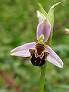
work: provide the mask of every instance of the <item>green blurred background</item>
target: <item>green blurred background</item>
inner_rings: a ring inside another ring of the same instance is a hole
[[[37,2],[38,3],[39,1],[47,12],[51,6],[57,2],[61,1],[62,3],[55,8],[55,18],[54,33],[52,42],[51,46],[59,56],[60,56],[64,63],[64,68],[62,69],[60,69],[49,63],[47,63],[46,74],[46,86],[45,84],[46,91],[44,92],[69,92],[69,35],[68,35],[64,32],[64,28],[68,28],[69,26],[69,0],[0,0],[0,69],[4,70],[6,72],[15,80],[17,85],[19,85],[22,90],[24,90],[21,92],[39,92],[38,90],[39,84],[40,70],[39,68],[34,66],[31,64],[26,63],[26,61],[31,61],[27,58],[15,57],[10,56],[10,51],[13,47],[14,48],[19,45],[23,44],[27,42],[31,42],[36,40],[36,29],[38,22],[37,16],[36,15],[36,11],[38,8]],[[8,89],[7,85],[2,77],[0,77],[0,92],[15,92],[15,91],[14,87],[13,89],[10,88]]]

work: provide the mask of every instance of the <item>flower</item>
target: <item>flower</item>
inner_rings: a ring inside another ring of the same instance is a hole
[[[45,62],[45,59],[49,61],[51,63],[61,68],[63,67],[63,63],[59,56],[55,53],[47,43],[49,37],[51,32],[51,26],[48,20],[49,19],[45,19],[44,15],[41,15],[40,17],[40,13],[38,10],[37,13],[38,11],[37,15],[39,19],[39,22],[37,28],[36,37],[37,41],[35,42],[25,43],[27,44],[22,45],[17,47],[12,50],[11,51],[11,55],[16,56],[27,57],[31,57],[31,63],[36,66],[43,66],[41,65],[45,64],[46,60]]]

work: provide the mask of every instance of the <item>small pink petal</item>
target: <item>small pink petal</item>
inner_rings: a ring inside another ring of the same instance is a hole
[[[51,26],[48,20],[46,20],[42,21],[42,22],[38,24],[37,29],[37,33],[36,37],[37,35],[37,41],[42,33],[44,36],[44,41],[45,43],[48,39],[50,35],[51,27]]]
[[[49,53],[48,57],[47,55],[47,60],[51,63],[61,68],[63,68],[63,63],[59,56],[47,45],[46,44],[46,49]]]
[[[35,47],[36,43],[34,42],[30,42],[32,43],[27,43],[23,45],[17,47],[12,50],[11,51],[11,55],[24,57],[30,57],[31,53],[30,55],[29,49],[35,49]]]

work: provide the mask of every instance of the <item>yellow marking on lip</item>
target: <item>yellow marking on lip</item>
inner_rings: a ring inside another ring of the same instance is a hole
[[[41,43],[39,44],[43,43],[44,39],[44,35],[42,34],[41,34],[37,42],[37,43]]]

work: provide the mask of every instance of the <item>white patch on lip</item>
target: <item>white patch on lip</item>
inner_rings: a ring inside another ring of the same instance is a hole
[[[44,55],[45,52],[45,55],[46,59],[49,54],[48,52],[44,50],[39,56],[37,52],[35,54],[36,59],[37,57],[41,57],[39,58],[42,59]]]
[[[44,55],[44,50],[39,56],[38,53],[35,53],[35,57],[38,58],[36,57],[40,57],[40,59],[42,59]]]

